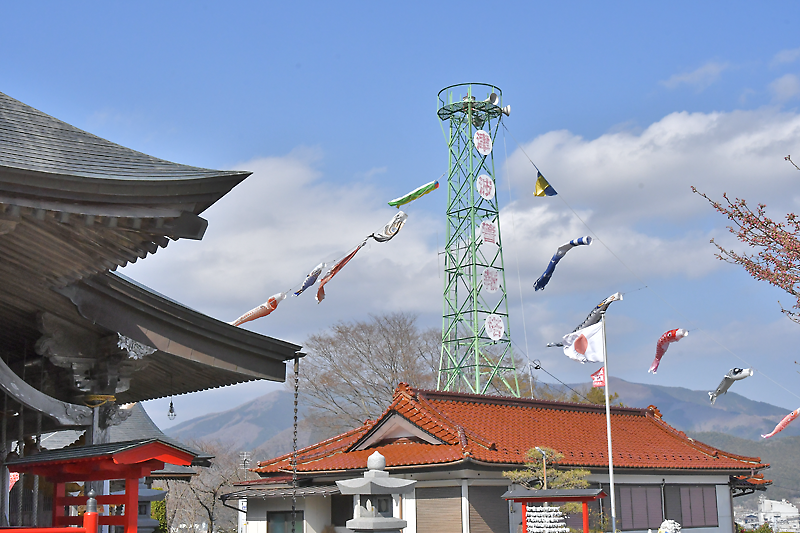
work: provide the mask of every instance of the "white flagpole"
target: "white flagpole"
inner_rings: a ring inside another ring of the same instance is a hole
[[[607,435],[609,471],[610,489],[611,519],[612,533],[616,533],[616,518],[615,495],[614,477],[613,468],[613,458],[611,434],[609,391],[609,377],[607,363],[606,336],[605,325],[605,312],[603,312],[602,317],[604,367],[605,383],[605,399]]]

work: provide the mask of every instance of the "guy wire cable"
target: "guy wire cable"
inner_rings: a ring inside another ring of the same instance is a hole
[[[571,387],[554,375],[545,369],[541,364],[540,360],[534,359],[532,362],[535,366],[535,370],[542,370],[563,385],[573,392],[577,395],[585,399],[586,401],[591,403],[588,398]],[[528,364],[531,364],[531,361],[527,353],[522,351],[521,347],[512,339],[511,341],[525,356],[528,361]]]
[[[519,259],[519,255],[515,250],[515,259],[517,270],[519,293],[520,291],[520,303],[525,343],[525,351],[528,352],[528,341],[525,316],[524,305],[525,301],[523,297]],[[508,168],[508,160],[505,133],[503,137],[504,152],[505,158],[505,177],[508,185],[509,201],[509,205],[512,201],[512,192],[510,182],[510,174]],[[512,226],[515,236],[515,241],[517,240],[518,236],[516,229],[513,211],[510,211]]]

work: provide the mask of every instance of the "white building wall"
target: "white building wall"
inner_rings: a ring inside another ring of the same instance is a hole
[[[416,506],[415,491],[410,492],[412,493],[402,495],[401,502],[401,519],[406,520],[407,526],[403,531],[406,533],[417,533]]]
[[[314,497],[312,498],[305,498],[305,516],[306,526],[305,533],[321,533],[325,527],[330,525],[331,517],[331,497]]]
[[[468,483],[468,479],[461,479],[461,506],[462,528],[462,533],[470,533],[469,520],[469,506]]]
[[[237,529],[237,533],[246,533],[247,521],[246,515],[247,507],[247,499],[242,499],[238,501],[238,509],[245,512],[237,512],[237,522],[238,526]]]
[[[732,496],[728,484],[716,485],[718,521],[719,525],[717,529],[720,533],[734,533],[734,525],[732,501]]]
[[[296,533],[321,533],[330,518],[330,498],[315,497],[311,498],[297,498],[296,511],[303,511],[305,523],[298,521]],[[267,533],[267,513],[271,511],[291,511],[291,499],[278,498],[264,499],[250,498],[247,502],[247,517],[245,533]],[[317,502],[309,500],[327,500]],[[327,503],[327,514],[325,514],[325,507]],[[320,525],[321,519],[326,522]]]
[[[734,533],[732,510],[732,498],[727,484],[729,480],[727,475],[649,475],[617,474],[614,479],[616,485],[631,484],[639,485],[648,484],[660,484],[715,485],[718,520],[718,527],[691,528],[691,533]],[[469,533],[469,487],[473,485],[508,485],[508,480],[501,477],[485,477],[477,478],[463,472],[448,472],[449,479],[419,479],[416,488],[430,487],[457,486],[461,488],[462,500],[462,533]],[[298,533],[323,533],[323,529],[330,523],[331,511],[331,497],[318,497],[298,498],[297,508],[305,513],[306,526],[304,530],[300,529]],[[266,512],[271,511],[285,511],[291,508],[291,499],[272,498],[267,500],[259,499],[249,499],[244,533],[266,533]],[[408,524],[402,533],[417,533],[415,492],[395,499],[395,516],[401,516]],[[509,533],[519,533],[522,518],[521,505],[509,506]],[[608,474],[595,474],[588,477],[589,482],[608,484]],[[336,533],[346,533],[346,528],[337,528]],[[453,475],[463,474],[459,478]]]

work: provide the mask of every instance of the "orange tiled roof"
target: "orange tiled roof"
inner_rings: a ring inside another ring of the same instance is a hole
[[[387,468],[442,465],[465,461],[502,465],[523,465],[526,451],[536,446],[553,448],[563,454],[562,465],[589,467],[608,467],[605,406],[521,399],[506,397],[418,390],[401,383],[396,390],[391,404],[377,421],[368,421],[361,427],[298,451],[298,473],[331,472],[366,468],[367,457],[377,450],[386,457]],[[756,457],[745,457],[725,452],[691,439],[662,420],[657,408],[651,406],[646,409],[611,407],[611,424],[615,468],[684,469],[750,472],[767,467]],[[391,417],[399,415],[442,443],[430,444],[417,439],[402,438],[382,441],[362,450],[355,449]],[[259,464],[255,471],[268,476],[291,470],[291,453]]]

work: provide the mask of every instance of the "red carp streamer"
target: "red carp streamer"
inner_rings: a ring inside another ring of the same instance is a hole
[[[662,357],[666,352],[670,344],[678,341],[690,333],[686,330],[678,328],[666,332],[658,339],[655,358],[648,372],[656,374]]]

